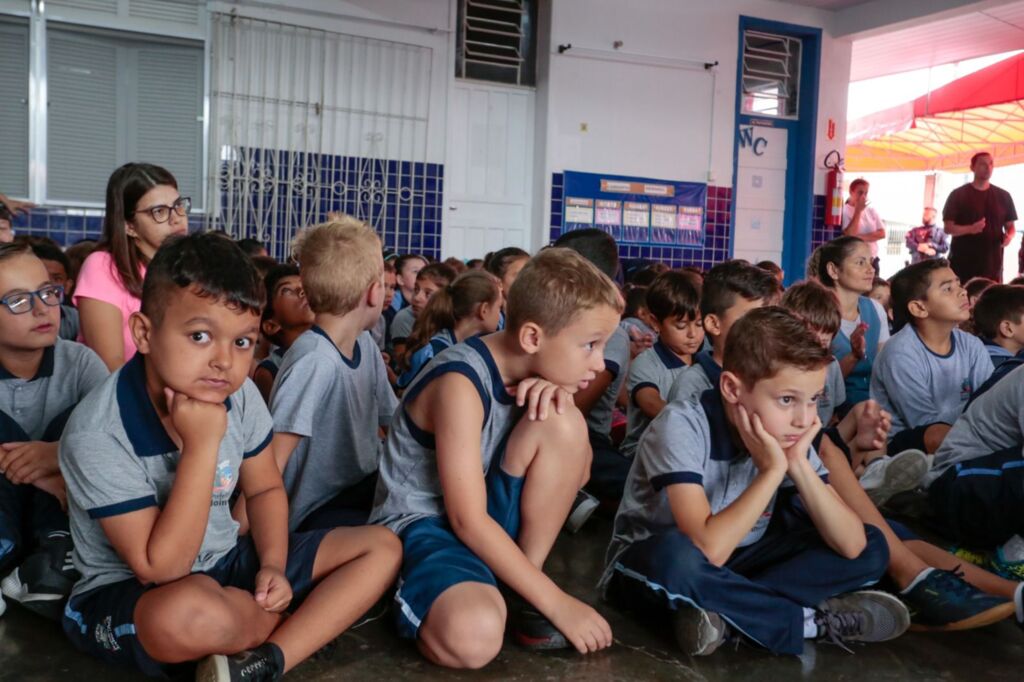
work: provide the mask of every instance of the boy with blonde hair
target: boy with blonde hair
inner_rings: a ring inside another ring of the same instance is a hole
[[[536,649],[574,647],[583,654],[605,648],[612,642],[609,626],[594,609],[564,592],[543,571],[543,566],[578,491],[587,481],[591,455],[585,419],[566,394],[585,389],[604,369],[603,348],[619,322],[621,299],[613,282],[584,257],[568,249],[554,248],[541,252],[525,266],[508,292],[506,329],[455,345],[436,356],[408,388],[387,440],[372,520],[387,525],[402,538],[405,555],[395,611],[401,636],[416,640],[422,653],[435,664],[457,668],[481,668],[498,655],[502,645],[508,608],[498,582],[513,594],[513,632],[519,644]],[[553,396],[558,413],[547,415]],[[529,403],[529,415],[518,408]]]
[[[350,216],[341,216],[329,222],[309,228],[298,235],[293,250],[300,265],[300,276],[309,305],[315,315],[314,326],[295,340],[282,362],[269,403],[274,420],[273,452],[283,473],[290,504],[289,529],[327,528],[365,523],[371,505],[381,447],[379,428],[388,425],[398,403],[391,388],[382,356],[370,333],[381,314],[384,297],[384,269],[380,240],[370,227]]]

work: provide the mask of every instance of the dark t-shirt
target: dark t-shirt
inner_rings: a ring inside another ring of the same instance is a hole
[[[1008,192],[991,184],[985,191],[976,189],[972,184],[966,184],[950,193],[943,209],[943,220],[951,220],[958,225],[970,225],[985,217],[986,226],[983,232],[975,235],[953,236],[950,260],[952,268],[963,283],[975,276],[983,276],[1002,283],[1004,225],[1017,219],[1013,200]]]

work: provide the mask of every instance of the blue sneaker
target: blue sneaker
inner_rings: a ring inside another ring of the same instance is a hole
[[[911,629],[919,631],[954,631],[971,629],[986,626],[1013,616],[1015,609],[1014,601],[984,593],[968,583],[957,573],[933,568],[929,574],[915,585],[909,592],[899,595],[911,612]]]

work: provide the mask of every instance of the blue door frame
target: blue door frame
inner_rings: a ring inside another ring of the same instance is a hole
[[[734,253],[735,239],[738,158],[740,147],[740,128],[754,124],[786,129],[788,133],[786,187],[786,203],[784,215],[782,262],[787,285],[802,278],[810,251],[813,214],[813,200],[817,128],[817,119],[822,33],[821,29],[745,16],[739,17],[736,92],[736,118],[733,161],[733,194],[731,223],[734,227],[734,234],[730,244],[730,256]],[[743,38],[745,30],[754,30],[797,38],[802,40],[797,120],[753,116],[742,114],[742,72]]]

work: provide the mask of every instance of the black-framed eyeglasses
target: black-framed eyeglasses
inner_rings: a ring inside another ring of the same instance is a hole
[[[51,307],[59,306],[63,301],[64,287],[57,285],[47,285],[34,292],[21,292],[12,294],[0,299],[0,303],[7,307],[10,312],[15,315],[27,313],[33,309],[36,297],[44,304]]]
[[[169,221],[172,209],[178,215],[183,217],[187,215],[191,209],[191,197],[179,197],[172,205],[159,205],[144,209],[137,209],[134,213],[147,213],[155,223],[164,223]]]

